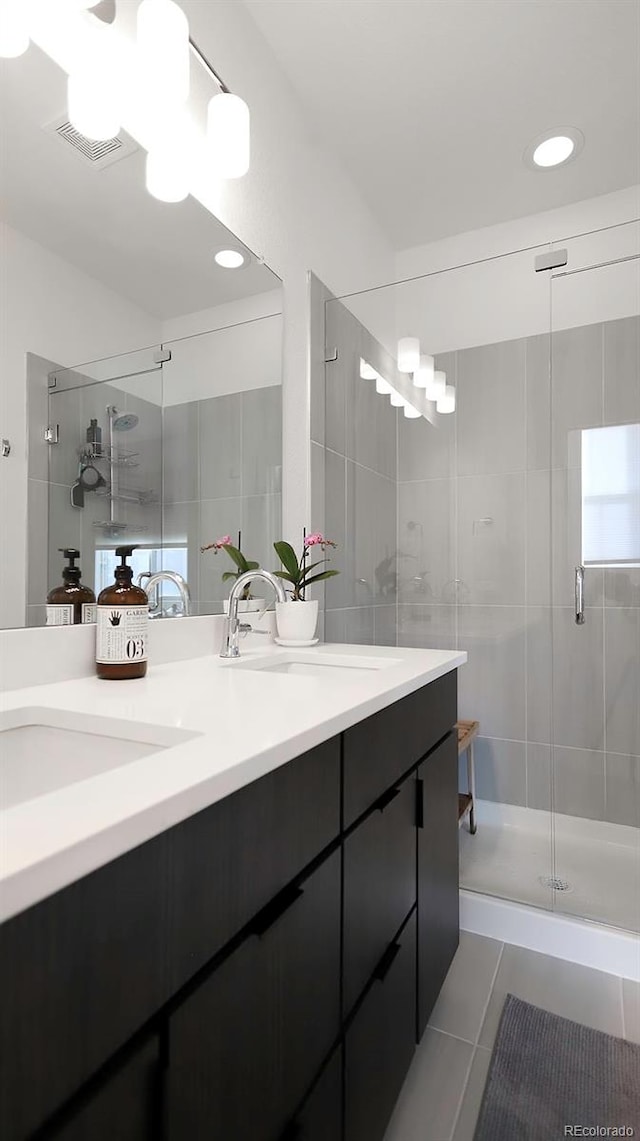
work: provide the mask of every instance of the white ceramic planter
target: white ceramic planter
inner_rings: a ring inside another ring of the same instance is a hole
[[[276,603],[276,619],[279,638],[286,641],[310,641],[315,637],[318,615],[318,600],[310,600],[308,601],[288,601],[284,603]]]
[[[249,613],[258,612],[266,609],[267,605],[266,599],[258,598],[238,601],[238,613]],[[229,599],[223,600],[223,611],[225,615],[229,612]]]

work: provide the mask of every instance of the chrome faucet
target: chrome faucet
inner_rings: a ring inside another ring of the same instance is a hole
[[[161,571],[154,573],[148,571],[139,573],[137,580],[137,585],[143,588],[149,596],[161,581],[170,581],[177,587],[182,603],[182,614],[174,616],[181,617],[186,617],[190,615],[191,601],[190,590],[187,582],[178,572],[168,571]],[[150,603],[149,609],[151,618],[158,618],[162,617],[159,598],[154,603]],[[147,579],[147,583],[143,586],[143,579]]]
[[[286,595],[280,580],[272,573],[259,568],[244,573],[237,578],[232,587],[229,596],[229,608],[222,650],[220,656],[224,658],[236,658],[240,656],[239,645],[239,637],[241,630],[241,625],[238,615],[238,605],[241,595],[249,584],[257,579],[263,580],[272,586],[278,602],[286,602]]]

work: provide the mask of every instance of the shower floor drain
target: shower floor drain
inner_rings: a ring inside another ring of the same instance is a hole
[[[556,891],[565,892],[570,892],[573,890],[572,885],[568,881],[556,876],[547,876],[543,875],[539,877],[539,882],[542,886]]]

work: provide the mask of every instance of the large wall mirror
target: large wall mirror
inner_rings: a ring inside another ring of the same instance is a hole
[[[135,544],[134,572],[175,570],[189,582],[193,614],[221,612],[229,587],[221,575],[232,567],[225,554],[200,550],[223,534],[231,536],[248,558],[269,564],[281,522],[281,283],[277,276],[193,198],[171,205],[150,197],[145,188],[144,154],[124,133],[113,147],[91,144],[65,125],[65,75],[34,45],[22,58],[0,61],[3,295],[0,400],[7,455],[1,457],[3,538],[0,554],[0,626],[45,625],[47,593],[61,583],[65,548],[79,549],[83,583],[97,592],[112,579],[115,547]],[[172,584],[163,584],[156,615],[169,617],[181,613],[180,598]],[[239,268],[225,268],[214,260],[219,251],[230,251]]]

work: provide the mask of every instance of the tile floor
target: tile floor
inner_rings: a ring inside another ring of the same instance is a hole
[[[417,1050],[384,1141],[472,1141],[501,1010],[508,992],[549,1011],[634,1042],[640,1042],[640,984],[569,962],[462,931],[460,945],[422,1041]]]

